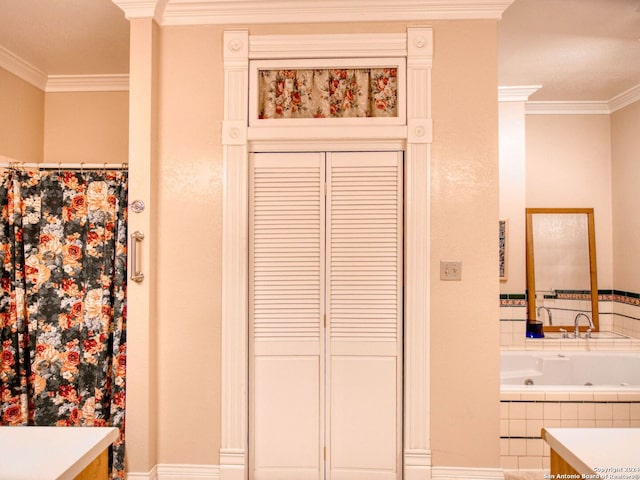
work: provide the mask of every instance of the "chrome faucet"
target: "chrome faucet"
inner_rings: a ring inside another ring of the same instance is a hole
[[[540,311],[543,310],[547,312],[549,326],[551,326],[553,325],[552,318],[552,313],[550,308],[542,306],[538,306],[536,310],[536,316],[539,317],[540,317]]]
[[[574,329],[575,338],[579,338],[579,321],[580,317],[582,317],[586,318],[589,324],[589,328],[588,332],[590,332],[594,327],[594,325],[592,319],[586,314],[582,312],[579,312],[576,316],[574,321],[575,331]]]

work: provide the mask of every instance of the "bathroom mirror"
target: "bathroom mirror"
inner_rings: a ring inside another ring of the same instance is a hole
[[[580,331],[586,331],[590,326],[588,319],[592,321],[592,331],[599,331],[594,218],[593,208],[527,208],[526,213],[526,254],[528,322],[542,321],[545,331],[573,331],[576,317],[580,314]]]

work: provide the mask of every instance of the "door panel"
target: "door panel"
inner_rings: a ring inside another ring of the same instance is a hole
[[[397,411],[397,392],[395,387],[397,366],[395,356],[333,355],[331,359],[330,401],[331,409],[331,437],[328,442],[330,449],[331,478],[335,480],[360,478],[375,479],[396,479],[397,467],[396,443]]]

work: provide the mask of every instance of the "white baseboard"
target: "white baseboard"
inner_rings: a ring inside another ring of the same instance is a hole
[[[504,480],[504,471],[500,468],[491,469],[489,468],[473,468],[451,467],[431,466],[431,476],[432,480]]]
[[[136,472],[126,472],[126,480],[158,480],[157,471],[157,467],[153,467],[150,471],[146,473]]]
[[[219,466],[210,465],[167,464],[166,464],[159,464],[147,473],[127,473],[126,480],[191,480],[195,479],[208,480],[220,480]]]
[[[136,473],[138,472],[127,473],[126,480],[190,480],[194,479],[211,480],[220,480],[220,467],[212,465],[192,465],[170,464],[159,464],[147,473]],[[473,468],[449,467],[435,467],[430,467],[432,480],[504,480],[504,473],[502,469]],[[425,480],[429,475],[428,468],[425,468]]]

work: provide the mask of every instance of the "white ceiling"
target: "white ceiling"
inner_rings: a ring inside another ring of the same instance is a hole
[[[640,84],[640,0],[516,0],[505,12],[499,26],[499,82],[501,86],[542,85],[541,89],[531,96],[529,100],[546,101],[606,101]]]
[[[640,85],[640,0],[516,0],[505,12],[499,24],[499,82],[501,86],[541,85],[541,89],[529,99],[541,101],[606,101],[627,90]],[[46,75],[88,75],[127,74],[129,67],[129,26],[123,12],[110,0],[0,0],[0,46],[35,67]],[[182,0],[165,0],[165,9],[180,5]]]

